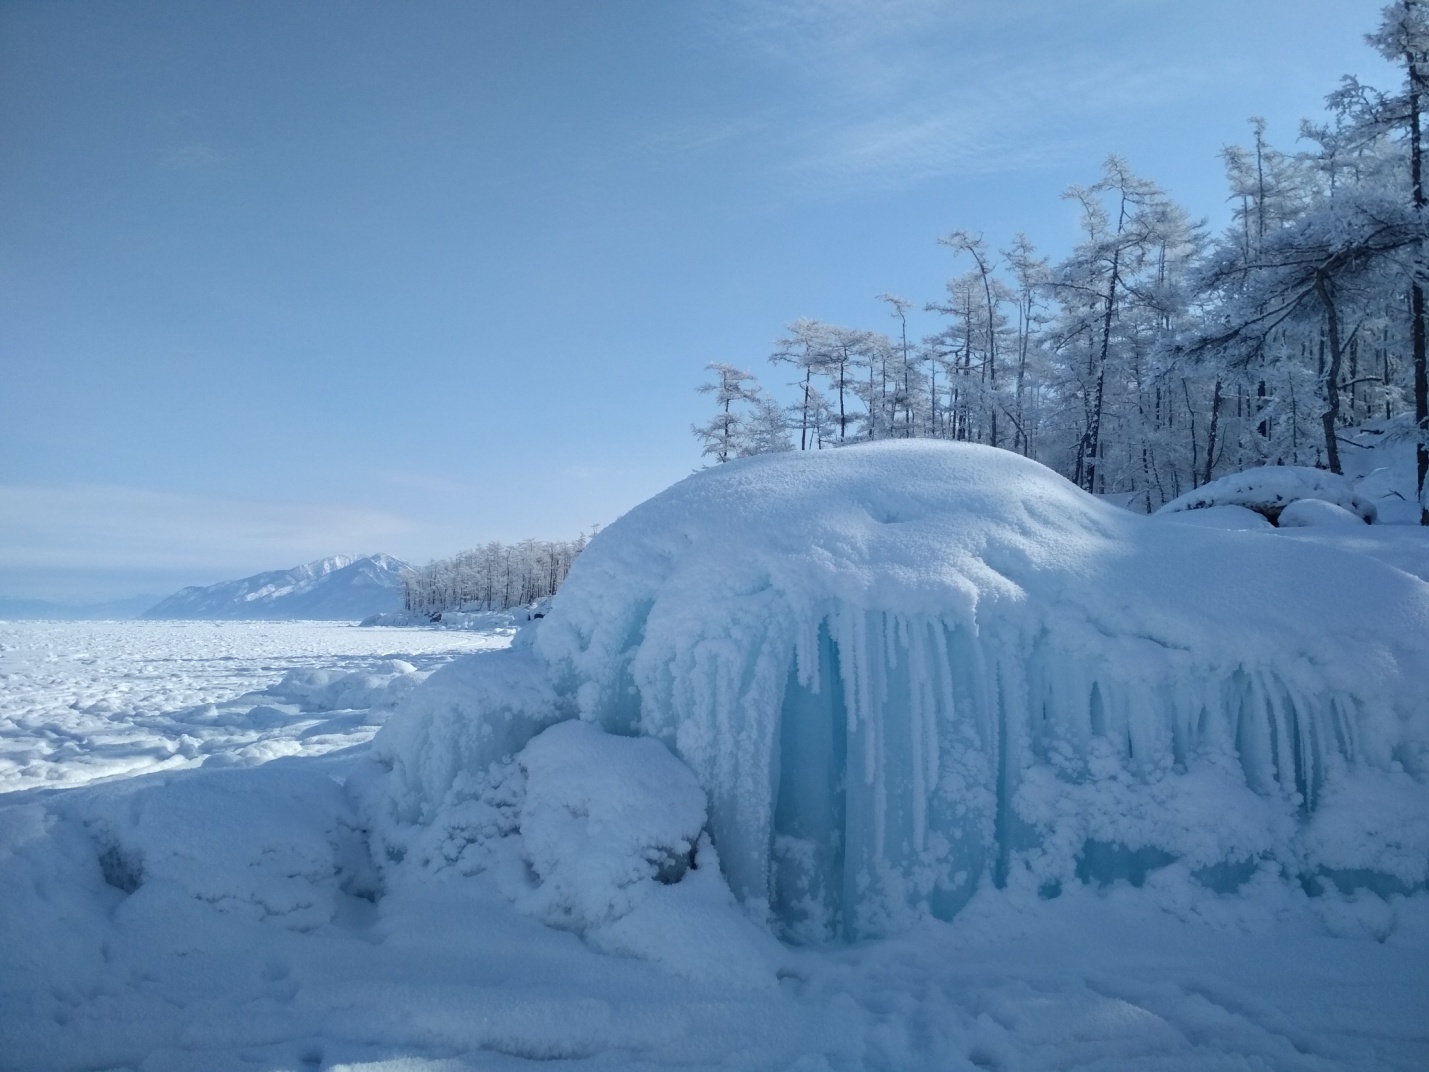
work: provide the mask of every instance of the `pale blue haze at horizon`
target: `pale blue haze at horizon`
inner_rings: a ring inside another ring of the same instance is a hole
[[[488,540],[565,536],[613,517],[701,464],[688,427],[706,408],[693,391],[706,361],[732,361],[776,380],[762,361],[783,324],[800,314],[883,328],[882,291],[928,302],[959,267],[934,239],[959,226],[983,231],[999,245],[1020,229],[1054,255],[1074,240],[1074,212],[1056,196],[1068,183],[1092,181],[1112,150],[1218,225],[1226,216],[1218,148],[1247,136],[1246,117],[1263,114],[1282,148],[1346,71],[1387,86],[1393,74],[1362,42],[1381,5],[1363,0],[956,4],[840,1],[779,6],[568,2],[514,5],[11,4],[0,15],[0,369],[0,596],[95,600],[207,583],[343,551],[384,551],[415,561]]]

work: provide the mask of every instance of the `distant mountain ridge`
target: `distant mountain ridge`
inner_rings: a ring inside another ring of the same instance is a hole
[[[277,620],[281,619],[358,620],[374,614],[398,611],[402,606],[401,574],[409,566],[388,554],[335,555],[286,570],[272,571],[208,586],[188,587],[158,603],[139,616],[145,619]]]

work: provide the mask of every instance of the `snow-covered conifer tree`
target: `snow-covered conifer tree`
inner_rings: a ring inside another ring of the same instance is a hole
[[[693,426],[693,430],[703,443],[702,455],[713,455],[720,464],[739,454],[744,434],[745,417],[734,405],[751,399],[753,375],[730,365],[718,362],[707,365],[707,370],[715,373],[715,379],[698,387],[699,392],[715,394],[716,412],[711,420],[702,425]]]

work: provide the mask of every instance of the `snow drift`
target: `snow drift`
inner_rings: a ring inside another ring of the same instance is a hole
[[[498,857],[491,846],[521,836],[521,781],[528,742],[557,723],[578,717],[618,736],[654,737],[687,766],[708,799],[707,833],[734,894],[791,940],[888,934],[928,915],[948,920],[989,884],[1056,896],[1067,883],[1183,883],[1213,894],[1276,881],[1393,895],[1424,887],[1429,859],[1429,699],[1429,586],[1381,562],[1261,531],[1229,531],[1134,515],[1099,502],[1042,466],[1006,452],[971,445],[902,442],[835,451],[756,457],[696,474],[630,512],[590,543],[544,620],[522,631],[511,651],[469,657],[437,672],[408,698],[374,743],[375,766],[351,782],[366,800],[380,861],[415,853],[427,866],[479,870]],[[647,854],[645,879],[662,866]]]

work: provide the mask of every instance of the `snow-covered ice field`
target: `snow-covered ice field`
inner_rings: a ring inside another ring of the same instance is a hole
[[[384,698],[365,694],[351,696],[355,709],[335,710],[312,702],[311,690],[290,689],[295,695],[243,696],[269,689],[295,670],[294,687],[314,672],[322,682],[337,674],[376,675],[370,686],[378,687],[402,671],[428,671],[462,654],[506,645],[508,634],[356,627],[337,622],[0,621],[0,793],[41,786],[73,786],[98,779],[211,762],[254,762],[285,755],[316,754],[368,741],[380,723],[369,714]]]
[[[896,448],[800,463],[772,460],[695,478],[605,530],[541,623],[520,635],[303,623],[0,623],[0,1069],[435,1072],[553,1068],[593,1070],[1403,1070],[1429,1069],[1429,825],[1421,765],[1426,545],[1423,531],[1245,531],[1246,518],[1132,519],[1027,469]],[[949,670],[924,623],[868,639],[879,619],[849,614],[858,599],[953,619],[957,599],[1007,662],[993,674],[951,624],[958,683],[986,673],[1002,696],[1020,665],[1059,685],[1032,709],[1040,721],[1018,739],[1012,705],[978,707],[993,688],[902,694],[897,669],[917,665],[928,682]],[[1002,718],[989,737],[930,733],[912,778],[900,775],[899,718],[911,708],[934,730]],[[1252,655],[1283,677],[1289,700],[1246,684],[1196,700],[1198,681]],[[674,725],[671,734],[627,737],[632,696]],[[886,727],[879,760],[846,767],[829,726],[853,746]],[[789,504],[794,463],[828,484],[817,501]],[[812,627],[779,639],[801,594],[819,599]],[[1383,695],[1402,705],[1394,718],[1364,716]],[[742,829],[770,826],[738,861]],[[849,802],[840,826],[826,823],[832,799]],[[1157,722],[1184,708],[1191,716],[1161,734]],[[1069,660],[1044,637],[1081,642]],[[906,800],[931,802],[918,828]],[[1026,621],[1039,647],[1015,647]]]

